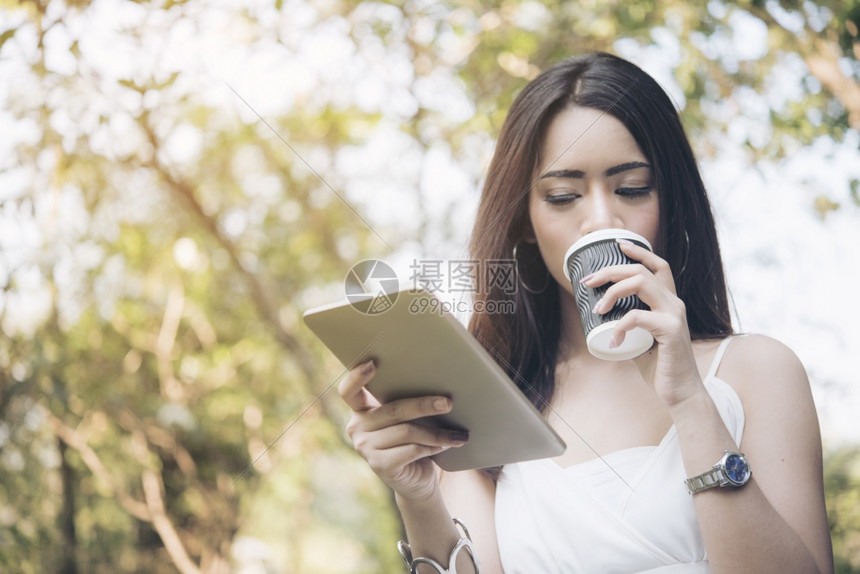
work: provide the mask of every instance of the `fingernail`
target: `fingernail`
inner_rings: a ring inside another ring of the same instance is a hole
[[[584,284],[591,280],[594,276],[594,273],[590,274],[589,274],[582,278],[579,282],[580,284]]]
[[[434,409],[440,412],[444,412],[448,411],[450,407],[450,403],[449,399],[445,398],[438,398],[433,401],[433,405]]]
[[[597,301],[592,310],[593,315],[594,314],[599,314],[598,308],[599,310],[602,306],[603,300],[603,298],[602,298]]]
[[[617,338],[615,334],[613,334],[610,338],[609,342],[608,343],[608,347],[609,349],[613,349],[617,347],[618,345]]]
[[[627,239],[622,238],[618,238],[616,239],[617,243],[624,245],[634,245],[634,243]]]
[[[469,439],[469,432],[458,432],[451,433],[450,440],[457,445],[461,445],[466,443]]]
[[[375,362],[371,359],[362,365],[359,372],[363,375],[367,375],[371,373],[375,368]]]

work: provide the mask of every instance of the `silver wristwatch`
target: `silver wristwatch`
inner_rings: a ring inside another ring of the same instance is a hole
[[[745,485],[751,477],[751,470],[747,459],[743,453],[730,451],[727,450],[717,463],[708,471],[685,480],[689,493],[694,494],[716,487],[724,487],[728,486],[737,488]]]

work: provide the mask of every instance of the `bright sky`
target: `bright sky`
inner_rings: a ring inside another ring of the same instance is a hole
[[[380,254],[406,278],[414,258],[462,258],[478,194],[472,182],[481,176],[493,147],[488,135],[475,135],[466,155],[455,160],[443,141],[431,148],[422,164],[421,150],[398,129],[419,104],[445,111],[445,120],[455,123],[468,119],[475,109],[445,70],[466,53],[466,43],[455,37],[444,39],[448,48],[440,73],[415,83],[409,53],[384,48],[372,34],[355,34],[356,42],[346,39],[347,22],[317,23],[317,13],[303,2],[285,2],[287,9],[277,13],[270,2],[222,2],[186,4],[192,17],[138,43],[126,31],[158,25],[158,14],[141,5],[95,2],[85,18],[75,17],[45,35],[47,68],[65,74],[98,72],[103,78],[100,95],[86,109],[57,114],[51,121],[71,135],[101,110],[114,110],[105,132],[104,145],[132,149],[140,143],[124,137],[131,120],[123,111],[138,105],[115,86],[115,78],[141,79],[154,75],[162,80],[179,71],[178,84],[224,112],[225,121],[258,122],[257,116],[233,93],[233,89],[265,119],[296,109],[310,109],[318,99],[357,103],[364,110],[383,114],[379,125],[365,134],[365,143],[339,150],[332,170],[326,159],[309,153],[303,158],[379,230],[411,218],[427,217],[430,224],[426,237],[400,244],[393,254],[380,244]],[[831,443],[860,440],[860,427],[854,420],[860,409],[860,386],[851,354],[860,350],[860,310],[855,292],[860,281],[859,209],[852,204],[847,181],[860,177],[856,131],[840,146],[825,138],[781,163],[751,165],[738,144],[746,134],[767,134],[767,104],[777,105],[796,92],[796,61],[788,61],[771,93],[750,95],[714,110],[715,115],[732,119],[726,132],[713,139],[721,147],[716,159],[703,161],[703,170],[715,207],[739,329],[775,335],[794,349],[809,369],[826,439]],[[0,167],[12,169],[0,174],[0,197],[11,197],[45,181],[43,175],[51,164],[47,155],[38,166],[18,166],[12,152],[15,142],[33,138],[34,121],[16,117],[4,103],[0,117]],[[0,243],[7,267],[31,257],[49,240],[45,219],[31,221],[8,206],[0,214]],[[654,30],[654,45],[644,50],[622,40],[615,47],[654,75],[682,107],[683,95],[672,80],[671,70],[680,60],[679,45],[670,29]],[[33,30],[21,30],[0,61],[0,100],[40,93],[22,60],[33,56]],[[706,48],[720,52],[726,65],[759,57],[767,47],[766,30],[755,21],[734,19],[736,34],[712,39]],[[194,161],[203,144],[199,131],[187,126],[175,132],[166,146],[173,162]],[[15,303],[15,320],[21,329],[41,316],[46,300],[34,275],[30,299]],[[237,4],[260,16],[280,38],[254,37],[258,30],[234,16]],[[52,233],[75,235],[75,220],[67,215],[80,212],[80,197],[69,189],[62,211],[67,229]],[[844,206],[822,221],[811,205],[823,193]],[[67,50],[75,38],[90,70],[78,70]],[[186,241],[175,249],[181,264],[193,265],[195,246]],[[239,213],[227,221],[228,232],[241,233],[248,221]],[[68,260],[84,266],[99,256],[84,249]],[[535,24],[546,16],[534,2],[523,13]],[[0,31],[13,25],[17,15],[0,12]],[[397,11],[378,5],[381,16],[396,23]],[[403,191],[420,187],[423,203]],[[331,299],[332,289],[319,291],[316,296]],[[252,187],[264,190],[266,181]]]

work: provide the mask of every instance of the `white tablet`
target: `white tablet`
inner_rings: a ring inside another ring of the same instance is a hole
[[[394,293],[362,297],[350,294],[350,300],[309,310],[304,315],[305,322],[347,368],[352,368],[372,358],[377,362],[377,373],[367,388],[382,402],[403,398],[430,395],[447,395],[453,400],[451,413],[422,419],[421,423],[470,431],[470,441],[462,447],[449,449],[433,458],[441,468],[450,471],[490,467],[520,461],[559,456],[567,446],[489,354],[456,318],[444,310],[444,303],[426,290],[405,289]]]

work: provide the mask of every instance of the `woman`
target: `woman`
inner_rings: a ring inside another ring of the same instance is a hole
[[[823,498],[820,433],[805,372],[792,351],[764,336],[733,337],[714,222],[695,160],[674,107],[657,83],[633,64],[601,52],[564,62],[542,73],[521,92],[508,113],[483,190],[471,244],[472,259],[493,260],[516,256],[520,283],[514,296],[482,285],[477,291],[492,299],[515,297],[516,315],[474,315],[469,327],[548,419],[569,446],[561,458],[508,465],[499,471],[441,472],[428,457],[468,440],[460,434],[414,425],[414,419],[451,410],[450,400],[441,396],[409,399],[381,405],[364,389],[375,373],[372,361],[354,370],[342,383],[339,392],[354,412],[347,429],[359,453],[394,491],[414,556],[435,560],[437,566],[415,565],[417,572],[445,571],[455,545],[466,545],[451,516],[467,525],[483,573],[712,572],[832,572],[832,554]],[[612,334],[616,345],[633,326],[645,328],[655,337],[654,348],[634,360],[607,363],[588,354],[570,284],[561,270],[566,248],[585,234],[605,228],[624,228],[644,236],[655,248],[653,253],[628,242],[620,247],[636,264],[607,267],[584,280],[590,288],[613,283],[595,310],[606,313],[620,297],[637,294],[651,309],[628,313]],[[740,487],[709,487],[716,462],[752,467],[752,477]],[[458,573],[478,571],[467,549],[454,559]]]

